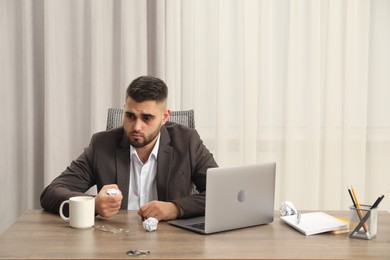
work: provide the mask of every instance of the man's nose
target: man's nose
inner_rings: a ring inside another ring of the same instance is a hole
[[[133,130],[136,131],[140,131],[142,129],[143,123],[141,119],[136,119],[134,122],[133,126]]]

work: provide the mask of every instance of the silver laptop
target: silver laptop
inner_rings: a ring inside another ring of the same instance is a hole
[[[170,221],[167,223],[186,229],[204,234],[207,234],[269,223],[273,221],[274,217],[274,205],[275,179],[276,163],[261,164],[219,168],[211,168],[207,171],[205,216],[188,219],[181,219]]]

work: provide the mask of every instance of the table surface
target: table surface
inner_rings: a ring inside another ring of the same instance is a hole
[[[60,217],[41,210],[28,210],[15,223],[0,236],[0,259],[119,259],[140,258],[140,256],[129,256],[125,253],[130,249],[150,249],[150,255],[142,256],[142,259],[390,259],[390,213],[383,211],[378,212],[378,228],[377,237],[371,240],[353,239],[349,238],[347,234],[340,234],[336,235],[327,233],[309,236],[304,235],[281,221],[276,211],[274,223],[264,225],[207,235],[198,234],[172,226],[165,222],[160,222],[156,231],[148,232],[143,229],[142,222],[137,214],[132,211],[123,211],[109,219],[97,218],[93,228],[83,230],[73,229],[64,221]],[[325,211],[333,216],[347,218],[348,211]],[[117,233],[102,231],[101,226],[117,229]]]

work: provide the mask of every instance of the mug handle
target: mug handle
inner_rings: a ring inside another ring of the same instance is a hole
[[[69,217],[66,217],[63,213],[63,206],[68,203],[69,205],[69,200],[66,200],[62,202],[59,209],[59,213],[62,219],[66,221],[69,221]]]

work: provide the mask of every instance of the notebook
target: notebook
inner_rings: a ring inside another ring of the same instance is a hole
[[[207,171],[205,216],[188,219],[179,219],[168,222],[169,224],[200,233],[207,234],[246,227],[271,223],[274,218],[274,205],[275,179],[276,163],[266,163],[264,164],[248,165],[231,167],[211,168]]]
[[[341,220],[323,212],[313,212],[309,213],[304,213],[300,215],[299,222],[297,215],[285,216],[281,217],[281,220],[293,227],[307,236],[326,232],[346,229],[348,227],[345,221]]]

